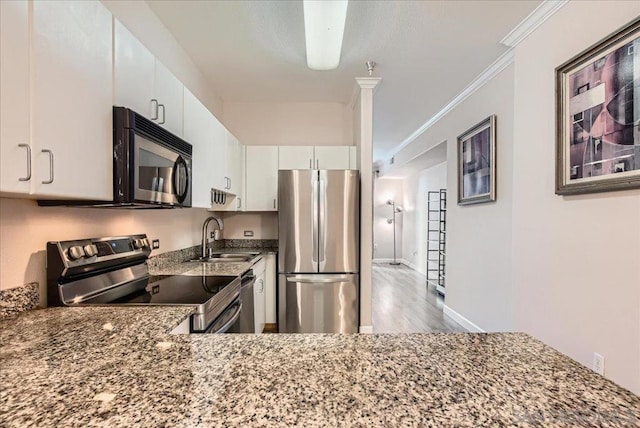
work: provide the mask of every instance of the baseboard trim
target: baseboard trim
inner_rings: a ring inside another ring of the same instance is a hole
[[[451,318],[470,332],[482,333],[486,332],[477,325],[460,314],[445,304],[443,309],[443,313]]]
[[[372,325],[364,326],[364,325],[359,327],[359,333],[366,334],[371,334],[373,333],[373,329]]]
[[[390,263],[393,262],[393,258],[377,258],[372,260],[373,263],[376,264]],[[411,267],[409,262],[406,260],[401,258],[397,258],[396,261],[400,263],[409,267]]]

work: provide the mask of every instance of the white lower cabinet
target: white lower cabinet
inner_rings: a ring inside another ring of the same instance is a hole
[[[255,333],[259,334],[263,332],[266,320],[265,316],[266,306],[266,290],[265,285],[266,263],[265,258],[253,266],[253,272],[255,276],[254,291],[254,311]]]
[[[247,146],[245,157],[246,182],[245,201],[245,211],[277,211],[277,206],[278,155],[278,146]]]
[[[276,270],[276,254],[267,254],[265,258],[265,322],[269,324],[276,324],[276,277],[277,279]]]

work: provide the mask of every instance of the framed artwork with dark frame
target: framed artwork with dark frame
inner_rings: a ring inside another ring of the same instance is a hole
[[[576,56],[556,69],[556,194],[562,195],[581,194],[636,188],[640,187],[640,18]]]
[[[492,115],[465,132],[457,138],[458,152],[458,205],[464,205],[495,201],[496,197],[496,116]]]

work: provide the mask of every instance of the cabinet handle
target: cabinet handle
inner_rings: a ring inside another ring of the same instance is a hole
[[[276,199],[274,199],[273,202],[273,207],[275,210],[276,206]]]
[[[241,199],[239,196],[237,199],[237,208],[240,209],[242,205],[241,203]]]
[[[319,169],[319,160],[316,160],[316,169],[320,170]]]
[[[158,119],[158,108],[159,104],[157,99],[151,99],[151,104],[155,103],[154,112],[154,117],[151,118],[152,121],[154,121]]]
[[[210,189],[210,196],[211,204],[213,204],[214,200],[214,190],[212,189]]]
[[[54,179],[54,156],[52,151],[48,149],[42,149],[41,152],[50,154],[49,155],[50,175],[49,180],[47,181],[42,181],[42,184],[49,184],[53,183]]]
[[[309,169],[312,169],[312,159],[309,159]]]
[[[27,176],[23,178],[19,178],[19,181],[29,181],[31,178],[31,150],[30,145],[26,144],[19,144],[18,147],[23,147],[27,149]]]
[[[228,178],[229,183],[228,187],[229,191],[231,188],[231,178]]]
[[[165,115],[166,117],[165,105],[163,104],[159,104],[159,108],[160,106],[162,109],[162,121],[158,123],[160,124],[165,124]]]

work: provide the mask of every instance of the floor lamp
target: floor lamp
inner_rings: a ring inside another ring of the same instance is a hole
[[[390,265],[401,265],[397,262],[396,253],[396,214],[402,212],[402,209],[399,205],[398,207],[393,200],[388,200],[386,204],[392,206],[392,218],[387,220],[388,224],[393,224],[393,262],[390,263]]]

